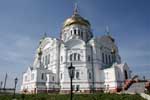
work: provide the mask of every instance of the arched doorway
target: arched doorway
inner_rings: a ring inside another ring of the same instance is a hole
[[[128,74],[126,70],[124,70],[124,73],[125,79],[128,79]]]

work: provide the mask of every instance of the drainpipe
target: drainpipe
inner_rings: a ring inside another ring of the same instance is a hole
[[[58,86],[60,92],[60,56],[61,58],[60,53],[61,50],[60,49],[61,43],[59,43],[58,48],[58,61],[57,74],[58,72],[57,79],[58,84],[59,88]]]
[[[93,94],[95,91],[95,84],[94,83],[95,79],[94,75],[95,77],[94,72],[94,64],[93,60],[94,62],[93,57],[93,47],[91,45],[91,59],[92,63],[91,61],[92,67],[92,77],[93,75],[92,80],[92,86],[93,84],[92,90]]]

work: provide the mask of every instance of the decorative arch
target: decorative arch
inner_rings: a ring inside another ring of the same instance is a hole
[[[64,45],[68,47],[68,49],[77,48],[84,48],[85,44],[86,43],[82,40],[78,39],[71,39],[67,41]]]

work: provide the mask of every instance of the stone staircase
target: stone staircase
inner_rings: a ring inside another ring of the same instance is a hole
[[[123,92],[128,93],[144,93],[145,87],[145,82],[137,82],[139,83],[134,83],[125,91]]]

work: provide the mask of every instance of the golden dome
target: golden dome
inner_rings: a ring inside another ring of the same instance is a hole
[[[91,26],[90,25],[89,21],[85,19],[78,14],[74,14],[64,22],[63,27],[64,27],[74,24],[78,24],[87,26]]]

